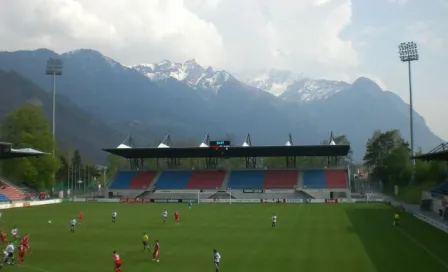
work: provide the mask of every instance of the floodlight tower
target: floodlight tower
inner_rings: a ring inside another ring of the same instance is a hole
[[[53,76],[53,89],[52,110],[52,133],[53,143],[52,150],[53,158],[55,155],[55,140],[56,142],[55,133],[55,117],[56,109],[55,111],[56,97],[56,76],[61,76],[63,72],[63,64],[62,60],[58,59],[51,58],[47,60],[46,67],[46,75],[50,75]]]
[[[414,154],[414,138],[413,115],[413,101],[412,88],[411,65],[411,61],[419,61],[419,56],[417,48],[417,44],[414,42],[406,42],[402,43],[398,46],[399,50],[400,60],[408,63],[408,78],[409,82],[410,108],[410,138],[411,150],[410,157],[411,171],[411,175],[410,184],[413,184],[415,179],[415,159],[413,158]]]

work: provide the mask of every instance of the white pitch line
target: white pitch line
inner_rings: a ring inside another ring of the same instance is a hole
[[[51,271],[44,269],[32,266],[25,265],[21,264],[17,265],[16,267],[20,268],[21,267],[31,270],[42,272],[51,272]]]
[[[397,228],[410,240],[422,249],[429,255],[441,264],[448,270],[448,264],[441,259],[427,248],[415,239],[410,235],[403,229],[400,227]]]

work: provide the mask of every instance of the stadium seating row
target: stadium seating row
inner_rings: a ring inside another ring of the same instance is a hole
[[[343,169],[323,169],[321,170],[307,170],[303,171],[293,170],[245,170],[231,171],[229,174],[227,187],[234,189],[293,189],[298,185],[300,180],[303,180],[303,188],[308,189],[342,189],[347,187],[347,172]],[[137,190],[149,188],[152,183],[154,183],[153,189],[163,190],[178,189],[215,189],[221,187],[226,177],[227,173],[222,171],[164,171],[160,173],[153,171],[123,171],[118,173],[109,185],[109,189],[123,190],[130,189]]]
[[[0,202],[10,201],[11,200],[15,201],[18,200],[22,200],[24,197],[24,193],[18,189],[12,186],[11,186],[0,179]]]

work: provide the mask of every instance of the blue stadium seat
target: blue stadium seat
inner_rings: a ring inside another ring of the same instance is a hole
[[[0,194],[0,202],[8,202],[11,200],[9,198],[2,194]]]
[[[326,177],[325,170],[307,170],[303,172],[303,185],[304,189],[324,189],[326,186]]]
[[[164,171],[159,177],[156,184],[155,183],[154,189],[159,190],[180,189],[186,189],[188,181],[192,175],[192,171]]]
[[[265,175],[264,171],[258,170],[243,170],[241,171],[232,171],[230,174],[227,187],[233,189],[262,189]]]
[[[120,189],[118,190],[128,189],[130,188],[130,184],[133,178],[135,177],[136,173],[135,171],[121,171],[123,172],[118,172],[115,176],[113,180],[109,186],[109,189]]]

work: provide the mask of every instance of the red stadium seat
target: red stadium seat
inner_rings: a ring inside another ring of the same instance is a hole
[[[25,195],[22,191],[0,180],[0,193],[2,194],[11,200],[15,201],[22,200],[24,199]]]
[[[156,177],[157,173],[158,172],[148,171],[144,171],[140,172],[137,172],[137,173],[130,182],[129,189],[144,189],[148,188],[155,177]]]
[[[342,189],[347,188],[347,174],[345,169],[329,169],[325,171],[326,181],[326,188],[331,189]]]
[[[299,170],[266,170],[265,173],[264,181],[263,185],[263,189],[294,189],[298,181]]]
[[[193,173],[188,182],[186,188],[189,189],[216,189],[216,188],[221,186],[224,180],[226,174],[225,172],[217,171],[199,171],[197,172],[193,172]]]

